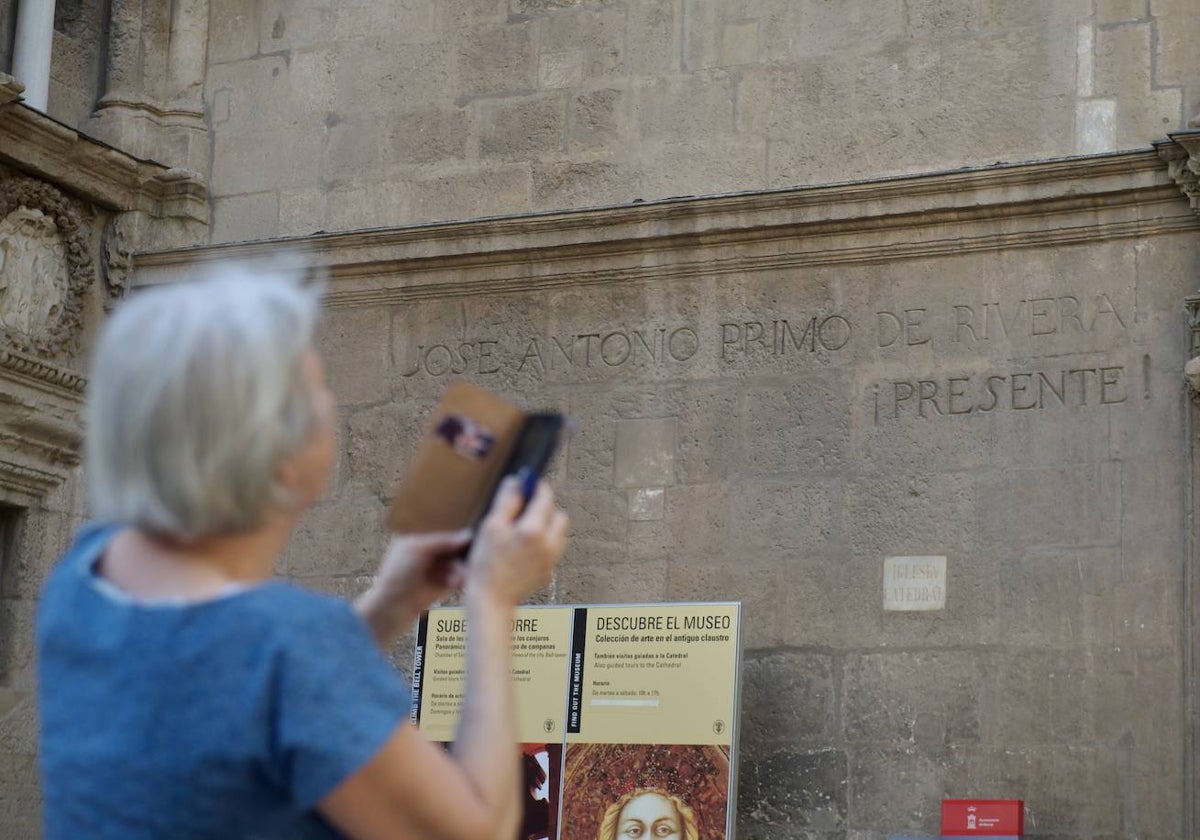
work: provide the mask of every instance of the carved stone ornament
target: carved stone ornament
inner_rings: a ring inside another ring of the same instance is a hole
[[[131,283],[132,261],[132,252],[122,216],[118,215],[111,219],[105,229],[103,240],[103,257],[102,268],[108,295],[107,309],[116,301],[127,296]]]
[[[1193,210],[1200,214],[1200,130],[1189,130],[1171,133],[1167,140],[1154,143],[1160,158],[1167,163],[1169,176],[1174,180],[1181,191],[1189,200]]]
[[[1185,297],[1185,305],[1188,319],[1189,331],[1189,354],[1190,360],[1185,364],[1184,372],[1189,394],[1195,399],[1200,398],[1200,292]]]
[[[0,182],[0,343],[19,349],[51,356],[73,349],[82,323],[83,294],[95,279],[87,226],[82,213],[63,193],[48,184],[22,177],[14,177]]]

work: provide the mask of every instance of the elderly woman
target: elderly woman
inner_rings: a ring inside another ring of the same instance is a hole
[[[462,562],[469,535],[452,533],[392,538],[372,587],[352,606],[273,577],[277,561],[302,513],[319,497],[334,462],[336,415],[313,339],[319,306],[317,293],[282,279],[257,278],[226,270],[222,277],[145,292],[124,305],[106,325],[95,354],[87,410],[86,472],[96,524],[86,526],[46,583],[38,618],[41,750],[47,838],[289,838],[444,838],[512,840],[519,822],[520,771],[509,677],[509,627],[515,605],[547,582],[565,546],[567,520],[542,484],[526,508],[516,481],[506,482]],[[446,754],[408,722],[409,692],[383,655],[420,611],[458,586],[470,620],[465,703],[454,749]]]

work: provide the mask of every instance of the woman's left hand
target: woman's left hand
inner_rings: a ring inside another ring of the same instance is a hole
[[[470,531],[441,533],[394,535],[385,553],[372,587],[355,601],[355,608],[369,625],[381,647],[387,650],[421,612],[464,584],[466,576],[462,553],[470,541]]]

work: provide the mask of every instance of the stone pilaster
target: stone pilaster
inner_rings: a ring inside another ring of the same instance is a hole
[[[172,4],[147,3],[142,0],[114,0],[111,7],[105,90],[87,128],[91,134],[131,154],[202,174],[208,170],[208,131],[204,116],[202,96],[208,33],[208,0],[186,0]]]
[[[1183,626],[1183,649],[1185,672],[1184,700],[1187,725],[1185,752],[1185,790],[1189,791],[1190,801],[1185,802],[1186,836],[1193,836],[1200,821],[1200,792],[1197,788],[1197,780],[1200,775],[1200,537],[1193,528],[1189,533],[1185,580]],[[1184,303],[1189,329],[1188,361],[1184,371],[1190,397],[1189,418],[1190,469],[1187,493],[1193,523],[1197,520],[1200,503],[1200,290],[1184,298]],[[1200,129],[1171,134],[1168,141],[1156,145],[1160,155],[1167,163],[1169,174],[1189,200],[1193,210],[1200,215]],[[1200,126],[1199,114],[1188,125]]]

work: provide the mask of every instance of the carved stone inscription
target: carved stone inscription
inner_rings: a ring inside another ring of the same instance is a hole
[[[926,418],[1010,410],[1022,411],[1121,404],[1129,398],[1125,367],[1121,365],[1091,367],[1070,367],[1001,373],[952,375],[935,378],[893,380],[873,388],[875,422],[904,415]]]
[[[402,377],[519,373],[539,378],[591,371],[620,374],[655,368],[684,370],[702,361],[746,373],[759,368],[770,371],[861,361],[875,355],[903,365],[922,365],[911,373],[870,382],[865,395],[875,424],[1010,412],[1037,412],[1119,406],[1129,401],[1135,385],[1123,359],[1111,359],[1107,351],[1120,344],[1133,319],[1132,305],[1105,291],[1015,299],[952,302],[936,306],[912,304],[867,312],[773,313],[707,323],[683,322],[602,328],[559,335],[478,336],[411,346],[401,352]],[[930,349],[948,360],[928,372]],[[1150,358],[1143,357],[1142,380]],[[985,368],[974,351],[986,356]]]

